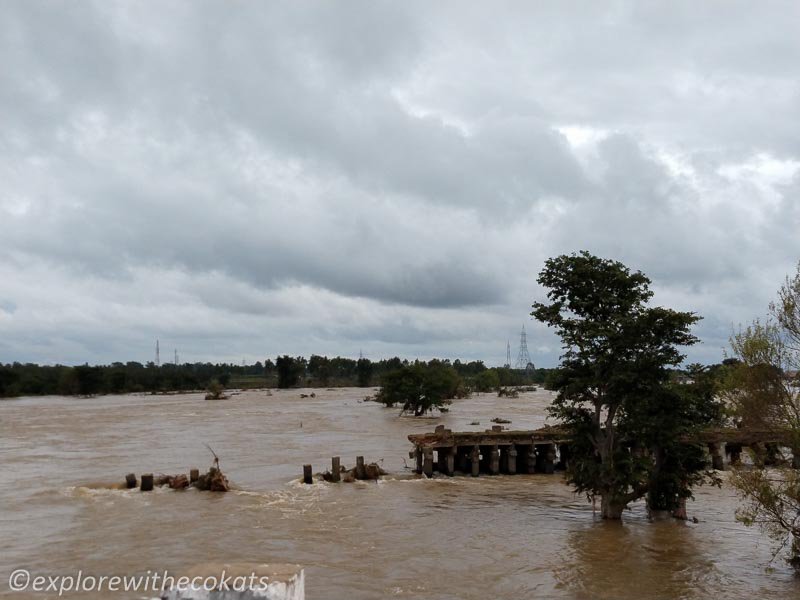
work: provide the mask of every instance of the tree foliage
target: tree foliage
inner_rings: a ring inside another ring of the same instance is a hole
[[[467,393],[462,378],[453,367],[440,361],[433,360],[427,363],[418,362],[405,366],[384,375],[381,380],[381,388],[376,397],[377,401],[389,407],[398,405],[402,407],[401,413],[410,413],[417,417],[434,410],[446,412],[453,399],[465,397]]]
[[[787,278],[778,293],[778,300],[770,305],[770,315],[766,321],[757,320],[731,337],[731,349],[738,360],[730,369],[725,395],[737,424],[741,427],[778,431],[785,436],[795,452],[800,451],[800,379],[797,374],[800,367],[800,264],[796,274]],[[789,547],[789,562],[800,572],[800,474],[796,470],[739,468],[730,479],[746,502],[737,514],[738,519],[748,525],[758,524],[780,543],[779,548]]]
[[[305,372],[305,360],[300,357],[294,358],[284,354],[276,359],[276,368],[278,376],[278,387],[283,389],[297,386],[300,382],[301,378]]]
[[[368,359],[362,357],[358,359],[356,367],[357,371],[357,385],[360,387],[368,387],[372,384],[373,363]]]
[[[685,471],[698,467],[690,457],[681,457],[678,441],[698,410],[694,403],[702,397],[685,395],[669,388],[670,368],[684,360],[678,348],[697,342],[689,329],[699,318],[696,314],[647,305],[651,298],[650,281],[642,272],[633,272],[620,262],[599,258],[585,252],[548,259],[537,281],[547,289],[548,303],[536,302],[531,316],[555,329],[562,341],[563,355],[558,369],[547,382],[558,393],[549,410],[551,414],[572,433],[575,444],[567,476],[578,492],[601,497],[601,513],[604,518],[618,518],[630,502],[645,495],[652,486],[651,476],[657,471],[651,450],[669,458],[659,462],[660,469],[666,468],[686,486],[693,482]],[[663,424],[666,417],[673,419],[668,427]],[[670,504],[679,500],[670,493]]]

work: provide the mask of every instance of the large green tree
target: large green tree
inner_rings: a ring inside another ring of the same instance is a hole
[[[700,318],[695,314],[648,306],[652,293],[649,279],[639,271],[633,272],[620,262],[600,258],[585,252],[548,259],[537,280],[547,291],[548,303],[536,302],[531,316],[555,329],[562,341],[563,352],[559,369],[551,384],[558,393],[550,408],[551,414],[570,431],[575,442],[567,476],[577,491],[601,497],[601,516],[607,519],[619,519],[629,503],[646,495],[650,488],[653,460],[638,444],[635,434],[647,443],[647,436],[658,423],[650,414],[653,410],[673,404],[666,389],[670,367],[680,364],[684,357],[678,347],[697,343],[689,328]],[[660,440],[661,445],[669,447],[678,442],[676,432],[670,438]]]

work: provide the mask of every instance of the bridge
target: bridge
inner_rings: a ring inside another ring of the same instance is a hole
[[[549,426],[533,430],[505,430],[500,425],[484,431],[454,432],[440,424],[434,432],[408,435],[408,439],[415,446],[408,456],[415,459],[415,472],[432,477],[434,470],[449,476],[461,474],[477,477],[482,474],[495,474],[544,473],[549,474],[566,469],[570,456],[570,434],[562,428]],[[793,447],[790,432],[782,431],[728,428],[711,428],[687,437],[685,443],[705,446],[708,450],[713,469],[724,470],[726,464],[740,464],[742,450],[749,446],[757,463],[767,466],[778,464],[783,456],[782,448],[790,448],[793,468],[800,468],[800,448]]]

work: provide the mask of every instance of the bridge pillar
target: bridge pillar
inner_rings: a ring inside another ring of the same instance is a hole
[[[471,477],[478,477],[480,472],[480,448],[478,445],[474,445],[472,451],[470,455],[471,465]]]
[[[432,477],[433,473],[433,449],[429,448],[425,448],[423,454],[423,472],[428,478]]]
[[[765,466],[766,462],[766,451],[764,447],[761,443],[755,442],[750,444],[750,448],[753,455],[753,460],[755,465],[759,467]]]
[[[415,471],[418,475],[423,473],[423,451],[421,447],[417,446],[416,447],[414,452],[415,456]]]
[[[556,470],[566,470],[568,466],[568,462],[570,457],[570,449],[569,445],[565,444],[559,444],[558,448],[559,454],[559,460],[556,466]]]
[[[489,472],[491,475],[495,475],[499,474],[500,468],[500,453],[498,445],[493,445],[490,451],[489,462]]]
[[[468,448],[463,446],[455,446],[456,454],[456,468],[464,474],[468,473],[470,470],[470,462]]]
[[[780,452],[777,444],[773,443],[766,443],[765,446],[766,451],[765,455],[764,464],[766,466],[773,466],[777,465],[780,461]]]
[[[548,444],[546,452],[545,471],[548,474],[553,474],[555,469],[556,449],[555,444]]]
[[[517,470],[517,451],[514,445],[512,444],[507,451],[507,470],[508,474],[512,475],[516,474]]]
[[[742,446],[739,444],[726,444],[726,450],[730,455],[730,464],[735,466],[741,464],[741,458]]]
[[[534,444],[528,446],[526,450],[526,473],[533,474],[537,472],[537,463],[536,448]]]
[[[440,462],[440,469],[445,475],[449,476],[453,476],[455,471],[455,467],[456,447],[449,447],[443,450],[445,451],[444,459],[444,466],[443,470]]]
[[[548,474],[553,474],[555,469],[554,461],[556,456],[555,453],[555,444],[541,444],[536,446],[536,472]]]
[[[723,455],[721,449],[720,444],[713,442],[709,442],[707,446],[711,456],[712,468],[715,470],[724,470],[724,464]]]

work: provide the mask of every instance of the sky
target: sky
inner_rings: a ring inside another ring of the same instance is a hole
[[[7,0],[0,24],[0,361],[73,364],[153,359],[157,338],[165,361],[177,350],[181,361],[252,362],[281,354],[456,359],[504,364],[508,340],[514,362],[524,324],[531,358],[537,366],[556,366],[560,340],[529,316],[532,302],[545,298],[535,279],[548,257],[584,250],[622,262],[652,278],[653,304],[699,313],[704,319],[693,330],[703,342],[687,350],[689,361],[721,361],[732,329],[764,314],[784,278],[795,271],[800,255],[800,2],[677,1],[673,2],[212,2],[51,2]]]

